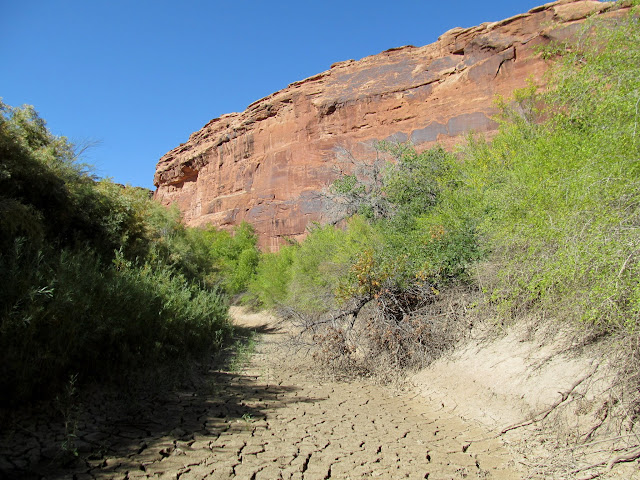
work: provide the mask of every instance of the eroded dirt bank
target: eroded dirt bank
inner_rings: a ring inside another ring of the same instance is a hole
[[[415,396],[396,394],[392,391],[366,382],[342,383],[321,379],[312,372],[308,360],[291,354],[283,345],[284,335],[273,325],[273,319],[262,314],[250,315],[236,309],[232,312],[238,322],[261,332],[256,353],[239,372],[210,371],[199,387],[175,392],[117,410],[111,409],[105,404],[88,407],[74,417],[73,439],[58,425],[15,423],[12,431],[2,432],[0,468],[7,478],[131,479],[135,478],[210,479],[234,478],[243,479],[413,478],[444,479],[473,478],[518,479],[525,475],[499,438],[469,443],[469,439],[487,438],[487,431]],[[71,440],[72,452],[62,450],[64,440]],[[66,455],[72,460],[60,469]]]
[[[445,411],[458,416],[464,421],[477,422],[507,443],[514,454],[518,456],[526,479],[640,479],[640,434],[637,430],[633,404],[637,392],[622,389],[619,378],[622,351],[618,345],[592,343],[588,346],[577,331],[533,322],[529,326],[523,321],[498,334],[488,325],[480,326],[454,349],[411,378],[414,388],[428,405],[442,405]]]

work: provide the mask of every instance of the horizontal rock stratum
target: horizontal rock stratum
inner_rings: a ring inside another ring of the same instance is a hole
[[[410,141],[420,150],[438,142],[449,147],[459,140],[459,136],[471,130],[491,134],[498,127],[491,117],[496,113],[494,102],[497,95],[509,96],[515,89],[526,86],[529,77],[541,85],[547,65],[535,48],[552,41],[566,39],[577,31],[581,22],[591,13],[607,11],[612,3],[593,1],[561,1],[544,5],[505,20],[467,28],[455,28],[443,34],[435,43],[421,47],[406,46],[389,50],[357,61],[351,60],[334,64],[329,70],[291,84],[286,88],[251,104],[243,113],[232,113],[213,119],[181,145],[164,155],[158,163],[154,180],[157,198],[164,204],[177,204],[188,224],[193,226],[211,224],[226,228],[247,221],[255,227],[262,249],[275,250],[289,238],[298,239],[303,237],[310,222],[323,222],[323,203],[318,194],[337,174],[340,151],[352,152],[356,159],[371,154],[377,140]]]

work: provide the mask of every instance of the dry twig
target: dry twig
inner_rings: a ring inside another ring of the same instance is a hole
[[[602,475],[607,471],[611,470],[613,466],[619,463],[629,462],[640,458],[640,448],[636,444],[635,448],[608,460],[602,461],[573,471],[570,473],[574,474],[600,467],[606,465],[607,469],[600,472],[595,472],[585,477],[582,477],[578,480],[592,480]]]
[[[499,432],[498,436],[505,434],[509,431],[535,423],[543,420],[556,408],[566,401],[576,388],[587,379],[591,377],[597,370],[598,366],[596,365],[590,372],[573,383],[569,389],[563,392],[559,392],[561,397],[548,408],[537,413],[529,420],[508,426]]]

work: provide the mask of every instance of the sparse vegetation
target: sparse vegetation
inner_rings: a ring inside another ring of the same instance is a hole
[[[230,363],[227,367],[230,372],[241,372],[249,362],[251,357],[255,351],[256,343],[256,336],[255,332],[248,332],[244,337],[236,339],[231,348],[233,352]]]

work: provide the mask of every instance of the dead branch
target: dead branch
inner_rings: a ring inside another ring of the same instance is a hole
[[[583,436],[582,441],[584,443],[591,439],[596,430],[602,426],[607,418],[610,410],[608,401],[606,400],[599,411],[600,415],[598,419],[594,425],[587,434]]]
[[[619,463],[628,462],[635,460],[640,458],[640,448],[636,448],[635,450],[632,450],[624,454],[619,455],[611,459],[607,463],[607,470],[611,470],[615,464]]]
[[[640,458],[640,448],[636,445],[635,449],[630,450],[625,453],[604,461],[598,462],[582,468],[572,471],[571,474],[575,474],[584,471],[600,467],[605,465],[607,466],[606,470],[593,473],[585,477],[582,477],[578,480],[592,480],[601,476],[607,471],[612,470],[613,466],[619,463],[629,462]]]
[[[549,407],[537,413],[529,420],[518,423],[507,427],[500,431],[497,436],[501,436],[509,431],[529,425],[543,420],[555,409],[568,399],[569,397],[577,387],[596,372],[598,366],[596,365],[590,372],[573,383],[569,389],[563,392],[559,392],[561,397]]]
[[[331,312],[320,318],[314,318],[291,309],[290,316],[296,318],[292,323],[301,329],[300,334],[304,334],[315,329],[320,326],[328,324],[335,325],[338,321],[351,316],[354,321],[360,311],[371,298],[366,297],[363,297],[356,299],[351,308],[335,312]]]
[[[602,475],[602,472],[595,472],[597,473],[589,474],[591,475],[584,477],[582,477],[578,480],[592,480]]]
[[[604,443],[614,442],[618,440],[630,438],[638,438],[638,434],[630,434],[628,435],[621,435],[590,442],[588,443],[583,443],[564,448],[562,451],[566,451],[571,450],[571,451],[588,447]]]

